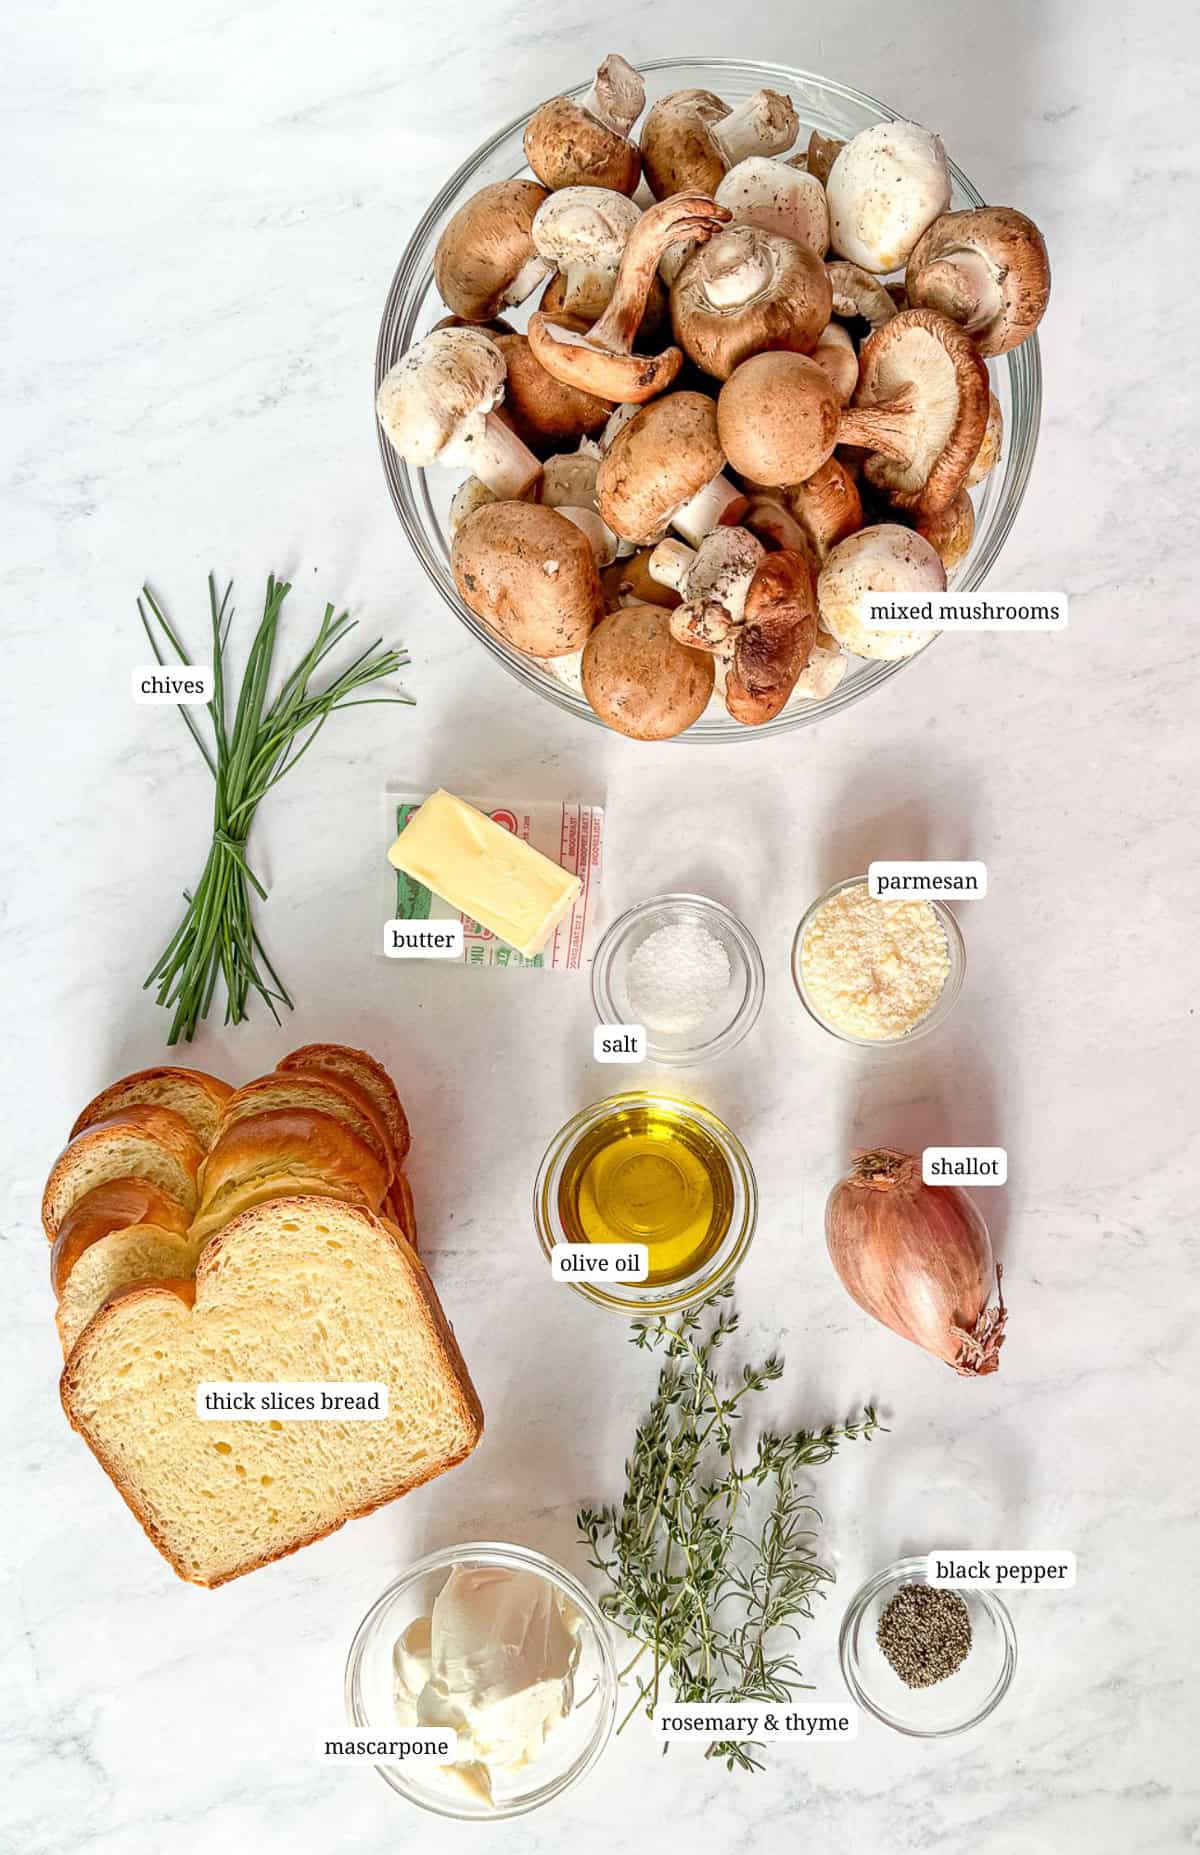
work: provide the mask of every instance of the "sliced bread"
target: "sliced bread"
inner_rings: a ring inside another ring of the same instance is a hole
[[[282,1186],[282,1192],[272,1191],[270,1196],[308,1194],[348,1197],[374,1212],[379,1210],[388,1186],[388,1170],[366,1143],[341,1122],[323,1112],[300,1108],[265,1109],[223,1130],[202,1168],[200,1205],[192,1229],[200,1235],[209,1235],[245,1206],[246,1197],[273,1183]]]
[[[53,1241],[66,1214],[86,1193],[115,1180],[130,1177],[158,1187],[193,1212],[197,1202],[197,1178],[204,1155],[202,1147],[186,1121],[172,1109],[139,1104],[128,1107],[86,1128],[71,1141],[53,1166],[43,1199],[42,1216],[47,1236]]]
[[[150,1537],[181,1577],[205,1586],[218,1585],[301,1547],[429,1480],[467,1457],[482,1435],[483,1412],[426,1270],[374,1215],[328,1200],[307,1197],[248,1211],[204,1247],[191,1294],[187,1283],[144,1284],[116,1294],[84,1328],[67,1362],[61,1384],[63,1406]],[[194,1413],[198,1383],[220,1381],[382,1381],[389,1389],[389,1415],[378,1421],[203,1420]]]
[[[92,1317],[116,1291],[135,1283],[190,1275],[204,1242],[191,1235],[147,1224],[134,1224],[99,1237],[81,1253],[63,1283],[55,1318],[65,1357],[69,1354],[78,1337]]]
[[[365,1092],[375,1104],[390,1134],[397,1168],[402,1166],[411,1145],[410,1131],[404,1109],[391,1078],[384,1066],[366,1052],[338,1044],[310,1044],[293,1051],[278,1064],[280,1070],[328,1071],[349,1079]]]
[[[134,1073],[122,1078],[103,1090],[83,1109],[71,1131],[71,1138],[95,1123],[131,1106],[141,1104],[168,1108],[183,1116],[206,1151],[213,1144],[221,1109],[234,1091],[230,1085],[205,1072],[177,1067],[163,1066]]]
[[[384,1212],[397,1226],[414,1249],[418,1248],[418,1231],[412,1190],[406,1175],[400,1171],[392,1181],[384,1206]]]
[[[396,1167],[390,1136],[369,1096],[351,1082],[331,1072],[307,1072],[296,1070],[288,1072],[279,1071],[242,1086],[231,1096],[223,1109],[220,1126],[222,1133],[238,1122],[270,1108],[297,1107],[320,1111],[337,1118],[369,1146],[390,1178]]]
[[[55,1293],[60,1296],[66,1279],[78,1258],[90,1245],[111,1232],[140,1224],[150,1224],[181,1235],[187,1231],[191,1216],[181,1202],[158,1187],[131,1177],[121,1177],[88,1191],[76,1201],[60,1223],[51,1252],[51,1277]]]

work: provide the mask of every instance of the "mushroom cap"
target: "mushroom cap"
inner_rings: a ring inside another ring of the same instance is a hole
[[[897,660],[912,655],[930,641],[934,634],[927,627],[888,631],[868,629],[861,616],[858,602],[869,593],[944,591],[947,577],[939,556],[930,543],[910,529],[894,524],[881,524],[862,529],[838,544],[829,554],[817,581],[817,596],[821,625],[845,648],[860,657],[882,660]]]
[[[525,158],[540,181],[553,190],[582,185],[606,188],[630,197],[636,190],[641,176],[641,158],[636,144],[603,123],[572,99],[560,96],[543,104],[528,122],[523,139]]]
[[[547,459],[539,485],[539,500],[548,507],[570,506],[596,508],[596,483],[599,467],[599,456],[580,451],[555,454]]]
[[[731,107],[712,91],[701,89],[681,89],[657,101],[648,112],[641,132],[641,157],[644,176],[651,191],[658,201],[678,192],[696,189],[714,195],[729,165],[709,134],[709,128],[731,113]]]
[[[524,299],[510,294],[519,278],[527,296],[550,268],[539,258],[532,237],[532,222],[547,193],[545,188],[530,180],[510,179],[486,185],[464,203],[443,228],[434,256],[434,276],[439,294],[450,311],[474,323],[490,321],[507,303]]]
[[[644,403],[664,392],[679,372],[683,359],[681,351],[672,345],[651,356],[618,351],[591,341],[589,334],[571,325],[568,320],[555,320],[537,311],[528,324],[528,338],[534,354],[546,371],[578,390],[616,402]]]
[[[845,145],[842,139],[827,136],[815,129],[811,131],[804,160],[805,170],[825,186],[834,161]]]
[[[1044,241],[1035,223],[1014,208],[992,207],[943,214],[924,234],[909,257],[905,280],[909,304],[937,309],[965,327],[983,356],[998,356],[1016,347],[1035,330],[1047,306],[1051,282],[1049,262]],[[982,264],[987,280],[977,299],[965,301],[956,286],[953,260],[966,255]]]
[[[729,169],[716,190],[714,198],[732,212],[734,224],[747,224],[797,240],[823,259],[829,243],[829,211],[823,186],[813,175],[777,157],[753,155]]]
[[[583,653],[582,674],[584,693],[596,713],[612,728],[632,738],[644,740],[668,739],[682,732],[704,713],[713,691],[716,669],[711,655],[679,643],[670,631],[670,612],[659,604],[624,606],[606,617],[590,635]]]
[[[621,428],[603,458],[597,482],[598,510],[610,528],[625,540],[648,546],[660,538],[673,515],[722,471],[726,459],[718,438],[716,405],[706,394],[679,391],[647,404]]]
[[[464,422],[476,418],[480,424],[499,403],[504,393],[506,362],[497,341],[472,326],[434,330],[393,364],[378,389],[376,404],[380,424],[396,451],[413,467],[430,467]]]
[[[603,428],[612,409],[611,403],[558,380],[542,367],[525,335],[513,334],[494,338],[507,368],[507,386],[501,415],[521,439],[537,456],[547,456]]]
[[[581,649],[606,607],[591,543],[583,532],[554,509],[523,502],[498,502],[484,505],[467,518],[452,541],[451,566],[456,587],[471,611],[517,649],[542,658],[564,656]]]
[[[1000,402],[996,394],[992,391],[989,395],[989,406],[987,423],[978,453],[965,479],[965,488],[974,487],[988,476],[999,460],[1003,444],[1003,414]]]
[[[821,335],[811,356],[828,375],[840,405],[846,405],[852,396],[858,377],[858,356],[853,340],[844,326],[840,322],[831,321]]]
[[[873,330],[892,318],[897,312],[897,305],[886,286],[860,267],[845,260],[834,260],[826,266],[832,293],[832,316],[844,320],[860,319],[867,322]]]
[[[947,317],[928,309],[909,309],[900,312],[867,339],[860,353],[860,373],[853,406],[868,409],[907,393],[911,405],[903,429],[911,454],[908,462],[873,453],[863,467],[868,481],[886,492],[897,505],[932,512],[950,504],[978,454],[987,422],[990,390],[986,367],[969,336]]]
[[[975,518],[973,505],[966,489],[961,489],[947,507],[929,514],[918,514],[914,529],[935,548],[947,573],[954,571],[969,554],[974,534]]]
[[[550,194],[538,209],[532,224],[532,236],[539,254],[560,270],[573,263],[617,269],[630,233],[642,215],[640,209],[620,191],[593,185],[570,185]]]
[[[863,526],[863,508],[857,485],[837,456],[829,458],[813,475],[788,487],[785,499],[787,509],[801,527],[818,562],[822,562],[833,547]]]
[[[898,121],[875,124],[852,138],[835,158],[826,183],[830,211],[832,247],[837,254],[873,273],[886,273],[903,264],[926,229],[949,208],[951,183],[942,140],[914,122]]]
[[[747,224],[726,228],[690,256],[671,289],[672,320],[677,340],[691,360],[712,376],[724,380],[749,356],[771,349],[810,353],[829,320],[833,297],[824,265],[812,250],[788,238]]]
[[[828,375],[815,361],[801,354],[773,351],[743,361],[722,387],[717,406],[718,435],[726,457],[738,474],[759,485],[772,486],[799,482],[812,475],[834,452],[841,408]]]
[[[782,711],[810,657],[817,640],[818,618],[812,573],[805,554],[782,549],[766,556],[756,571],[746,595],[743,616],[725,676],[724,698],[731,717],[747,725],[760,725]]]
[[[631,555],[619,558],[601,573],[609,609],[614,610],[636,604],[654,604],[671,611],[681,603],[681,593],[655,580],[648,567],[654,549],[644,548]]]

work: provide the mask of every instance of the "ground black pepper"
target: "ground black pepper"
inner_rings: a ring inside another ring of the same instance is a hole
[[[898,1676],[910,1688],[930,1687],[956,1672],[971,1648],[972,1634],[968,1607],[957,1591],[921,1584],[902,1585],[883,1609],[877,1631],[876,1642]]]

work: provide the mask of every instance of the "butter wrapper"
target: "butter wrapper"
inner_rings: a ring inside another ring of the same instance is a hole
[[[464,800],[580,880],[582,890],[542,951],[532,958],[523,956],[469,916],[464,915],[415,879],[387,865],[386,920],[462,921],[465,948],[459,963],[476,967],[528,967],[579,970],[591,960],[598,905],[605,809],[576,800],[561,801],[501,802],[463,793]],[[430,794],[390,790],[385,794],[386,834],[384,850],[401,834],[410,818]]]

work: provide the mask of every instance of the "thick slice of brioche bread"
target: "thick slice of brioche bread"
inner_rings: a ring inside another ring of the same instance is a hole
[[[321,1192],[328,1186],[334,1196],[351,1195],[373,1212],[379,1210],[388,1186],[388,1170],[362,1139],[328,1113],[296,1107],[264,1109],[224,1129],[202,1167],[200,1200],[194,1230],[219,1228],[232,1214],[239,1195],[271,1180],[291,1179],[290,1192]]]
[[[269,1202],[303,1196],[328,1197],[362,1210],[374,1210],[361,1190],[351,1186],[336,1188],[304,1166],[298,1166],[296,1170],[253,1179],[222,1191],[214,1209],[199,1213],[190,1225],[190,1234],[203,1242],[221,1230],[236,1217],[251,1209]]]
[[[392,1181],[383,1211],[398,1227],[414,1249],[418,1248],[418,1230],[412,1191],[406,1175],[399,1171]]]
[[[187,1122],[173,1110],[141,1104],[126,1108],[78,1133],[55,1162],[43,1196],[42,1217],[47,1236],[53,1241],[65,1216],[84,1194],[115,1180],[130,1177],[158,1187],[194,1212],[197,1200],[197,1178],[204,1152]]]
[[[404,1109],[392,1080],[384,1066],[366,1052],[338,1044],[312,1044],[297,1049],[284,1058],[277,1067],[283,1072],[298,1069],[306,1071],[326,1070],[349,1079],[370,1096],[383,1119],[391,1138],[397,1167],[402,1167],[411,1145],[410,1131]]]
[[[301,1107],[329,1114],[344,1124],[369,1146],[390,1179],[395,1167],[391,1138],[370,1098],[353,1083],[331,1072],[276,1072],[238,1088],[222,1110],[220,1133],[251,1115],[273,1108]]]
[[[122,1177],[88,1191],[74,1204],[61,1221],[51,1250],[51,1277],[55,1295],[61,1295],[64,1282],[81,1254],[94,1242],[114,1231],[138,1224],[150,1224],[183,1235],[191,1221],[187,1208],[177,1199],[157,1187],[134,1178]]]
[[[230,1085],[207,1073],[180,1067],[163,1066],[130,1074],[101,1091],[82,1111],[71,1131],[71,1138],[93,1124],[127,1107],[140,1104],[164,1107],[182,1115],[206,1151],[216,1137],[218,1119],[223,1105],[234,1092]]]
[[[193,1271],[203,1242],[191,1235],[147,1224],[135,1224],[100,1237],[81,1254],[65,1279],[55,1317],[65,1357],[92,1316],[118,1290],[135,1283],[187,1276]]]
[[[427,1274],[409,1246],[371,1215],[327,1199],[301,1198],[248,1211],[207,1244],[199,1259],[191,1308],[186,1284],[145,1284],[117,1293],[83,1330],[64,1369],[61,1392],[68,1420],[80,1431],[155,1544],[183,1578],[212,1587],[293,1551],[439,1474],[465,1458],[481,1438],[483,1418],[473,1386]],[[201,1420],[194,1414],[197,1384],[219,1381],[383,1381],[389,1389],[389,1416],[378,1421]]]

